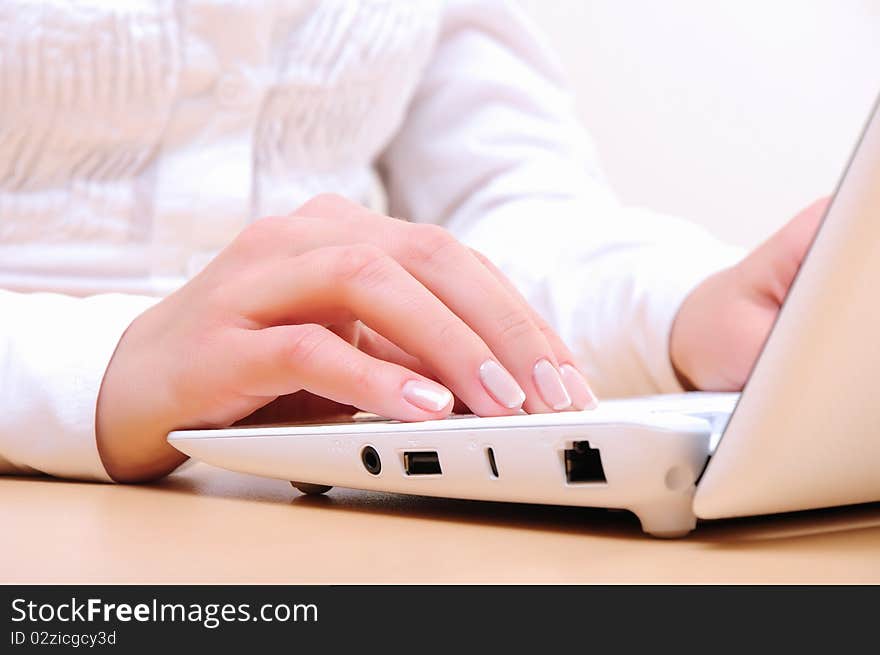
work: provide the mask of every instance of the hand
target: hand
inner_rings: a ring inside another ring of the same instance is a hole
[[[722,271],[708,278],[686,298],[673,324],[670,341],[670,357],[676,371],[686,388],[723,391],[734,391],[742,388],[767,337],[828,205],[828,199],[822,199],[807,208],[734,267]]]
[[[138,481],[162,476],[185,458],[164,441],[172,429],[228,426],[277,400],[301,392],[399,420],[412,421],[443,418],[453,409],[453,393],[474,413],[485,416],[590,407],[596,401],[570,353],[558,337],[491,264],[437,226],[412,224],[375,214],[336,196],[319,196],[288,217],[260,219],[247,228],[195,278],[137,318],[123,336],[106,372],[98,402],[96,425],[99,450],[107,472],[117,481]]]

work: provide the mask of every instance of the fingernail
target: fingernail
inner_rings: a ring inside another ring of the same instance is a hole
[[[573,366],[569,364],[564,364],[560,366],[561,376],[571,398],[573,406],[577,409],[592,409],[598,406],[598,400],[592,391],[584,376]]]
[[[542,359],[536,363],[533,369],[533,377],[537,388],[545,403],[555,410],[560,410],[565,409],[571,406],[572,402],[571,398],[564,385],[559,373],[550,361],[546,359]]]
[[[430,382],[418,380],[409,380],[404,385],[402,391],[404,398],[413,405],[423,410],[428,411],[435,412],[443,410],[452,402],[453,398],[452,393],[444,387],[438,384]]]
[[[525,394],[510,373],[498,363],[492,360],[487,360],[480,366],[479,373],[482,384],[489,394],[499,403],[509,409],[520,408],[525,400]]]

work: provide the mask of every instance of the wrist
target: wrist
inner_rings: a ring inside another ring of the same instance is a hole
[[[750,321],[748,310],[753,304],[747,283],[743,280],[740,268],[735,266],[720,271],[708,277],[685,298],[673,322],[669,343],[670,362],[682,387],[690,391],[698,390],[731,391],[741,388],[751,362],[748,356],[750,348]]]
[[[157,381],[163,378],[148,354],[150,350],[136,338],[142,315],[125,332],[105,371],[96,406],[95,429],[97,448],[106,472],[115,482],[142,482],[162,477],[184,462],[186,457],[166,442],[167,433],[180,425],[180,420],[173,414],[173,404],[163,399],[166,394]]]
[[[685,392],[698,391],[700,390],[687,376],[675,362],[675,361],[670,354],[670,362],[677,381],[681,387]]]
[[[712,327],[713,315],[717,310],[719,299],[725,297],[729,292],[726,281],[728,268],[706,278],[687,295],[681,305],[672,324],[669,342],[669,358],[677,380],[685,391],[696,391],[705,388],[706,371],[714,366],[715,348],[718,335],[713,333]]]

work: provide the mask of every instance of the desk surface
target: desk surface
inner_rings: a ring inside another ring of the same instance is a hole
[[[0,478],[0,582],[69,583],[271,582],[276,583],[457,582],[733,582],[880,582],[880,504],[779,516],[704,523],[686,540],[665,541],[644,537],[634,516],[600,510],[487,503],[333,489],[326,497],[304,497],[284,482],[233,473],[194,463],[152,486],[119,486],[21,478]]]

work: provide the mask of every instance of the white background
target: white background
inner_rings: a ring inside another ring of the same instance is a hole
[[[725,240],[753,246],[811,200],[832,191],[880,87],[880,0],[662,0],[520,0],[562,59],[574,87],[581,116],[597,144],[608,179],[624,201],[700,221]]]

